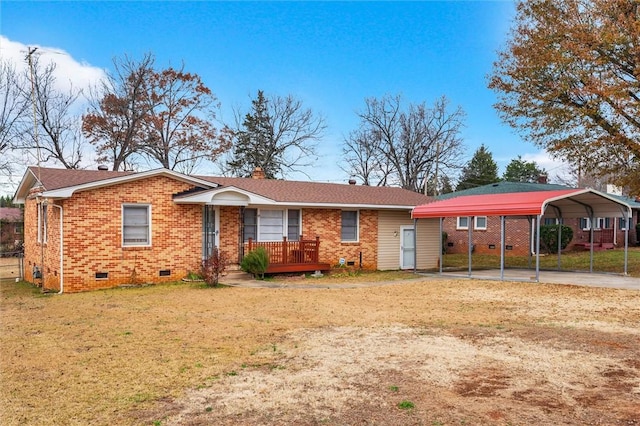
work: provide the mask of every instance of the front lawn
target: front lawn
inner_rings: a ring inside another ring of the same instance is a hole
[[[208,425],[293,424],[300,425],[387,424],[420,425],[640,424],[640,401],[637,390],[640,382],[640,338],[638,334],[640,295],[639,291],[506,282],[429,278],[424,281],[362,288],[210,288],[191,282],[63,295],[45,294],[25,283],[0,283],[0,425]]]

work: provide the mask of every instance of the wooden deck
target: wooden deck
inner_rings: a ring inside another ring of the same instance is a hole
[[[575,243],[573,247],[580,247],[586,250],[590,250],[593,246],[593,250],[605,250],[614,248],[613,238],[613,234],[614,230],[607,228],[608,229],[594,230],[594,242],[585,242]]]
[[[250,239],[245,245],[245,254],[259,247],[264,247],[269,255],[269,264],[266,273],[280,273],[320,271],[325,271],[331,269],[331,264],[320,262],[319,257],[319,253],[320,241],[319,236],[312,240],[306,240],[302,238],[296,241],[288,241],[285,236],[282,241],[266,242],[257,242]]]

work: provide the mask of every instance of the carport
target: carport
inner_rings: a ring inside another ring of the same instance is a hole
[[[411,213],[415,221],[425,218],[440,218],[440,234],[443,230],[443,218],[448,217],[468,217],[471,225],[475,216],[500,217],[500,280],[504,280],[505,258],[505,217],[535,219],[535,283],[540,281],[540,223],[545,218],[556,218],[561,225],[564,218],[590,218],[592,224],[597,217],[623,218],[628,225],[632,207],[622,201],[593,189],[568,189],[564,190],[460,196],[415,207]],[[472,227],[468,226],[468,277],[472,277]],[[628,226],[626,226],[624,241],[624,269],[623,274],[627,276],[628,250]],[[440,244],[439,272],[442,276],[443,256],[442,238],[439,238]],[[590,272],[593,272],[593,243],[590,247]],[[558,246],[558,264],[560,268],[561,250]],[[591,241],[593,241],[593,226],[591,226]],[[558,235],[558,245],[561,245],[561,235]]]

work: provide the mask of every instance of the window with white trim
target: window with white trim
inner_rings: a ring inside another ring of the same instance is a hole
[[[288,240],[295,241],[299,240],[301,225],[301,211],[296,209],[282,210],[246,208],[243,215],[243,227],[244,241],[246,242],[250,239],[257,241],[281,241],[285,235]]]
[[[283,239],[284,218],[283,210],[260,210],[259,214],[258,229],[258,237],[259,241],[279,241]]]
[[[580,227],[581,229],[586,231],[591,229],[591,223],[590,218],[580,218]]]
[[[558,218],[544,218],[544,225],[557,225],[559,222]]]
[[[151,235],[150,231],[151,225],[151,206],[143,204],[130,204],[122,206],[122,224],[123,246],[151,246]]]
[[[341,216],[341,241],[346,242],[358,242],[358,235],[359,211],[342,211]]]
[[[481,230],[486,230],[487,228],[487,217],[485,216],[478,216],[474,217],[474,229]]]
[[[456,229],[461,230],[467,230],[468,228],[469,222],[469,218],[465,216],[466,217],[457,217],[457,220]]]
[[[625,230],[629,229],[629,226],[631,218],[624,219],[626,218],[623,217],[621,218],[619,218],[619,229],[621,230]]]

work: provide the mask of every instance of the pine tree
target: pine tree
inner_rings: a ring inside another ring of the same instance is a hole
[[[512,159],[510,163],[507,166],[503,178],[504,181],[513,182],[523,182],[534,183],[538,181],[539,176],[546,173],[544,169],[540,169],[535,161],[528,162],[523,160],[520,155],[516,159]]]
[[[275,178],[279,171],[277,164],[272,161],[274,152],[271,141],[273,140],[273,128],[271,125],[271,119],[268,110],[268,101],[265,97],[263,91],[258,91],[257,98],[252,101],[252,108],[251,112],[246,114],[242,126],[242,130],[236,131],[236,140],[233,149],[233,158],[227,163],[234,175],[242,177],[250,177],[256,167],[261,167],[265,174],[266,178],[271,179]]]
[[[493,159],[491,152],[489,152],[483,143],[480,148],[477,149],[472,158],[463,169],[461,179],[456,188],[457,191],[473,188],[499,181],[497,164]]]

